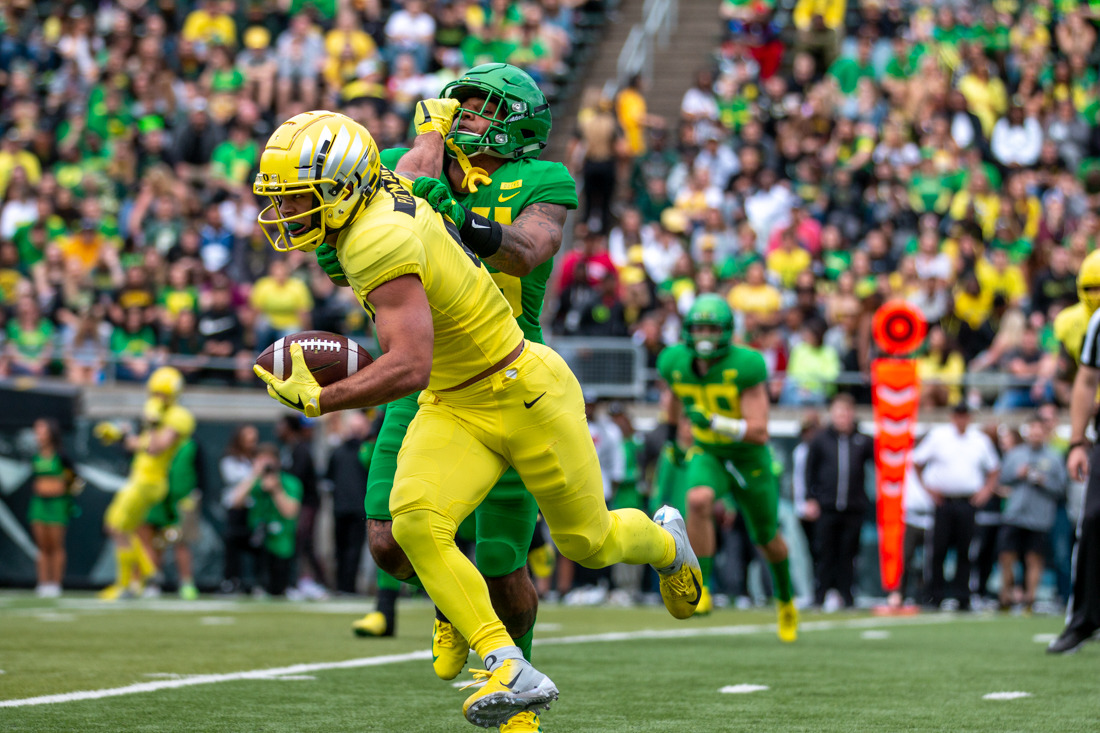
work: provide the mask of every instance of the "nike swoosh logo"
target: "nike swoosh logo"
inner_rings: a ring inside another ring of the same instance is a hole
[[[697,606],[701,598],[701,587],[699,582],[694,573],[690,573],[696,590],[696,597],[694,601],[690,601],[688,605]]]
[[[333,366],[340,364],[340,360],[336,360],[331,362],[315,368],[311,370],[315,373]]]
[[[529,409],[543,397],[546,393],[544,392],[530,402],[524,401],[525,408]]]
[[[508,201],[517,196],[522,192],[518,191],[511,195],[506,197],[502,194],[499,195],[498,200],[501,203]]]
[[[488,229],[491,227],[487,227],[479,225],[476,221],[471,221],[471,227],[475,229]]]
[[[283,398],[287,405],[293,407],[298,410],[304,412],[304,403],[303,403],[300,395],[297,395],[297,402],[291,402],[289,399]]]

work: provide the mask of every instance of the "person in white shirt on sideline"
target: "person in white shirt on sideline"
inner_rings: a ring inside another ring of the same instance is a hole
[[[912,460],[918,479],[935,503],[930,556],[925,558],[930,564],[927,573],[927,599],[934,607],[944,605],[945,595],[944,561],[950,548],[956,551],[956,570],[952,585],[953,597],[960,610],[969,610],[970,546],[974,532],[976,509],[989,499],[998,485],[1000,461],[992,442],[986,434],[970,423],[970,410],[964,401],[954,405],[950,424],[935,426],[914,450]]]

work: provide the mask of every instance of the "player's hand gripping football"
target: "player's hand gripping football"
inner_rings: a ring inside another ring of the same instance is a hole
[[[425,99],[416,104],[414,119],[414,126],[418,135],[424,134],[435,131],[439,133],[445,138],[450,132],[455,116],[460,104],[456,99]]]
[[[698,406],[693,404],[693,405],[685,407],[685,415],[692,423],[695,427],[706,430],[711,429],[711,414]]]
[[[446,184],[437,179],[426,176],[421,176],[414,181],[413,194],[418,197],[425,199],[435,211],[449,218],[460,231],[464,227],[466,215],[466,209],[455,200]]]
[[[345,287],[349,286],[349,282],[343,269],[339,261],[336,248],[326,243],[319,245],[315,251],[318,264],[333,283],[340,287]]]
[[[307,417],[314,418],[320,415],[319,399],[322,389],[306,364],[302,348],[299,343],[293,343],[289,346],[292,362],[292,372],[286,380],[281,380],[258,365],[253,366],[255,374],[267,384],[269,395],[285,405],[304,413]]]

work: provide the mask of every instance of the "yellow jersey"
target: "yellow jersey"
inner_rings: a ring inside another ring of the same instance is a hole
[[[416,275],[422,283],[430,306],[434,330],[433,360],[428,388],[435,391],[459,385],[501,361],[523,340],[523,334],[503,294],[479,259],[460,243],[457,232],[423,200],[411,195],[411,182],[382,167],[378,191],[357,218],[341,232],[336,244],[339,261],[355,294],[372,319],[375,313],[368,300],[373,289],[407,273]]]
[[[1056,338],[1063,346],[1068,354],[1079,364],[1081,360],[1082,347],[1090,320],[1090,314],[1083,303],[1079,302],[1062,310],[1054,320],[1054,334]]]
[[[165,410],[159,422],[148,427],[140,437],[142,444],[146,446],[152,431],[166,426],[175,431],[177,437],[169,448],[155,455],[151,455],[143,448],[135,453],[131,469],[131,478],[133,482],[146,484],[167,482],[168,472],[175,454],[195,430],[195,421],[193,415],[186,409],[178,405],[173,405]]]

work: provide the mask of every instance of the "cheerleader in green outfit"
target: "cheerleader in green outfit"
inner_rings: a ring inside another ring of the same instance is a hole
[[[30,502],[28,516],[34,538],[39,550],[36,566],[38,581],[36,591],[39,597],[59,597],[66,562],[65,535],[67,525],[74,512],[73,495],[79,485],[71,464],[62,452],[59,426],[54,420],[37,419],[33,427],[38,449],[32,460],[33,476],[33,494]]]

